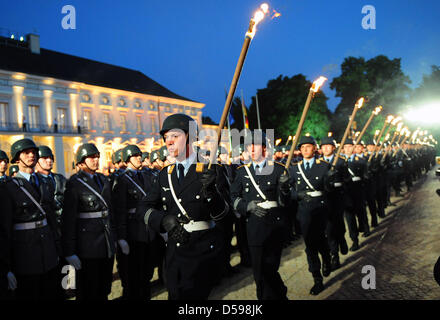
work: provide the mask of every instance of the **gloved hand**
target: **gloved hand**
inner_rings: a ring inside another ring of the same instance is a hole
[[[291,188],[290,183],[290,177],[288,173],[281,175],[279,179],[280,189],[283,194],[287,194],[289,193]]]
[[[76,270],[80,270],[81,268],[81,262],[77,255],[73,255],[65,258],[68,263],[73,266]]]
[[[216,191],[215,185],[216,181],[216,176],[217,176],[215,167],[211,167],[211,169],[206,169],[202,174],[200,181],[202,183],[202,187],[201,192],[205,199],[213,197]]]
[[[247,206],[247,212],[253,213],[254,214],[258,217],[262,218],[266,216],[267,212],[267,210],[258,206],[258,201],[254,200],[253,200],[249,202]]]
[[[179,222],[176,216],[172,214],[166,214],[162,220],[161,225],[166,232],[168,233],[168,237],[179,243],[184,244],[188,242],[190,237],[190,233],[186,231],[182,225]]]
[[[128,255],[130,250],[129,246],[126,240],[122,239],[121,239],[117,241],[119,242],[118,243],[120,247],[122,252],[124,255]]]
[[[307,191],[298,191],[297,194],[297,200],[300,201],[304,201],[309,202],[312,197],[307,194]]]
[[[8,289],[11,290],[15,290],[17,287],[17,281],[14,274],[12,272],[8,272],[7,275],[8,285]]]

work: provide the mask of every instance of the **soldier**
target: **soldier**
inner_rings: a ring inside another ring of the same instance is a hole
[[[381,218],[385,217],[386,198],[381,192],[385,183],[385,176],[383,168],[380,164],[380,158],[375,156],[375,152],[377,147],[372,139],[367,141],[367,151],[365,154],[365,158],[367,161],[367,166],[370,186],[372,190],[369,193],[367,189],[367,199],[369,207],[372,205],[374,211],[374,207],[377,209],[377,216]],[[377,224],[377,217],[376,220],[376,225],[372,222],[372,226],[375,227]],[[375,202],[374,206],[371,201]],[[370,207],[370,214],[372,209]],[[369,159],[371,155],[371,161]],[[373,196],[373,199],[370,198]]]
[[[247,152],[250,156],[250,162],[238,168],[236,173],[236,177],[231,187],[231,195],[234,209],[241,215],[246,217],[248,242],[254,278],[256,285],[256,292],[258,300],[287,300],[287,288],[284,284],[278,271],[280,264],[282,249],[287,237],[287,213],[284,207],[290,199],[290,184],[287,172],[281,163],[276,163],[267,158],[268,151],[265,133],[260,130],[254,130],[248,143],[245,138]]]
[[[142,165],[142,171],[147,172],[149,172],[151,168],[151,165],[149,157],[150,157],[150,153],[148,152],[142,152],[142,159],[141,157]]]
[[[59,252],[57,246],[56,220],[53,211],[53,195],[49,186],[34,173],[34,168],[38,158],[38,148],[31,139],[21,139],[11,145],[11,162],[18,164],[19,172],[5,184],[8,195],[4,200],[9,203],[2,205],[2,215],[7,224],[3,226],[7,232],[6,246],[9,254],[6,260],[9,268],[7,276],[10,290],[16,290],[16,298],[21,300],[35,300],[56,299],[58,291],[56,287],[60,285],[58,272]]]
[[[150,161],[152,164],[153,173],[154,172],[157,174],[162,170],[163,166],[163,162],[161,159],[159,150],[155,150],[150,153]]]
[[[344,182],[348,179],[349,175],[345,158],[340,155],[333,170],[335,170],[335,181],[333,185],[333,191],[329,192],[327,196],[329,210],[328,211],[328,221],[326,229],[326,233],[330,250],[332,271],[340,268],[339,253],[340,252],[344,255],[348,253],[348,247],[345,238],[344,210],[345,202]],[[335,142],[332,138],[328,137],[321,138],[322,159],[332,165],[335,156],[334,152],[336,147]]]
[[[164,139],[169,153],[176,158],[176,163],[165,168],[159,173],[157,182],[138,209],[138,215],[150,227],[159,232],[168,232],[168,238],[166,253],[166,284],[168,291],[168,298],[172,300],[191,299],[207,299],[214,285],[219,281],[221,274],[224,239],[220,230],[216,227],[215,222],[221,220],[228,212],[228,205],[220,192],[220,179],[224,179],[218,172],[218,166],[214,164],[209,171],[207,165],[196,161],[196,155],[191,146],[196,139],[197,123],[190,117],[183,114],[172,114],[165,119],[160,133]]]
[[[111,200],[111,188],[107,178],[103,174],[98,173],[100,153],[94,144],[86,143],[79,147],[76,154],[76,162],[80,170],[67,181],[62,219],[62,238],[63,250],[66,261],[76,269],[76,300],[106,300],[111,290],[113,265],[115,249],[115,242],[112,205]]]
[[[310,291],[310,294],[317,295],[324,290],[323,280],[323,276],[328,277],[331,272],[331,261],[329,245],[325,235],[325,231],[328,218],[328,210],[326,198],[326,193],[332,190],[331,184],[335,184],[335,175],[334,171],[329,171],[329,163],[315,158],[316,143],[314,138],[310,136],[303,136],[299,142],[298,147],[302,153],[303,160],[293,165],[290,170],[292,188],[292,199],[298,202],[298,208],[297,219],[299,220],[301,229],[306,247],[307,261],[314,280],[314,284]],[[321,263],[319,253],[322,257],[322,275],[321,272]],[[333,174],[331,177],[328,172]]]
[[[126,163],[127,167],[126,171],[115,179],[113,188],[114,210],[118,242],[119,246],[117,255],[127,255],[127,273],[128,287],[124,287],[124,291],[129,291],[123,295],[128,299],[141,300],[147,300],[151,299],[150,284],[154,269],[152,255],[154,248],[151,248],[157,235],[154,231],[145,226],[144,222],[136,219],[136,208],[141,200],[151,189],[153,180],[152,176],[141,172],[142,164],[142,151],[135,145],[129,145],[122,149],[122,160]]]
[[[115,151],[112,156],[112,162],[115,167],[115,171],[108,177],[110,184],[111,188],[112,187],[117,176],[118,176],[124,172],[126,168],[126,166],[121,157],[122,148]]]
[[[0,183],[2,182],[6,182],[6,179],[7,181],[9,177],[6,174],[6,172],[8,168],[9,159],[6,153],[2,150],[0,150]]]
[[[347,201],[346,205],[345,216],[347,223],[350,237],[353,243],[349,251],[355,251],[359,249],[359,239],[358,241],[359,231],[364,232],[364,236],[366,237],[370,235],[368,222],[366,214],[365,205],[364,180],[367,173],[366,161],[353,153],[354,145],[353,141],[347,140],[344,145],[344,153],[347,158],[347,168],[350,175],[350,179],[345,184],[346,197]]]
[[[14,165],[16,164],[9,166],[9,170],[8,173],[9,177],[16,177],[14,176],[18,173],[19,169],[18,165]]]

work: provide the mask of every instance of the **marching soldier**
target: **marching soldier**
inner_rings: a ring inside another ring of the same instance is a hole
[[[149,157],[150,157],[150,153],[148,152],[142,152],[142,159],[141,157],[142,165],[142,171],[145,172],[149,172],[151,168],[151,165]]]
[[[345,216],[347,223],[350,237],[353,243],[349,251],[355,251],[359,249],[359,239],[358,241],[359,231],[364,232],[364,236],[366,237],[370,235],[368,222],[366,214],[364,188],[364,182],[367,172],[366,161],[361,158],[354,153],[354,145],[351,140],[347,140],[344,145],[344,153],[347,158],[347,168],[351,178],[345,183],[345,189],[347,197]]]
[[[6,174],[6,172],[8,168],[9,159],[6,153],[2,150],[0,150],[0,183],[2,182],[6,182],[9,178]]]
[[[166,284],[168,291],[168,298],[172,300],[191,299],[207,299],[213,287],[219,280],[221,274],[224,240],[222,233],[216,226],[216,222],[222,219],[228,212],[228,206],[224,198],[219,192],[222,177],[219,173],[217,164],[208,170],[207,165],[196,161],[196,155],[191,145],[196,141],[197,123],[190,117],[183,114],[174,114],[167,117],[164,121],[161,134],[166,144],[168,152],[176,159],[176,163],[164,168],[159,174],[157,182],[138,208],[137,214],[149,227],[158,232],[168,232],[168,238],[166,253]]]
[[[111,188],[107,178],[102,174],[98,173],[100,153],[94,144],[86,143],[79,147],[76,154],[76,162],[80,170],[67,181],[62,219],[62,238],[63,250],[66,261],[76,269],[76,300],[106,300],[111,290],[112,279],[113,261],[115,250],[115,242],[112,205],[111,200]]]
[[[155,248],[151,248],[156,237],[156,233],[145,225],[143,221],[136,220],[136,208],[142,198],[151,190],[152,176],[141,172],[142,166],[142,151],[135,145],[129,145],[122,149],[122,160],[126,163],[127,167],[126,171],[115,179],[113,190],[114,208],[116,227],[119,247],[117,253],[119,255],[125,255],[128,259],[121,258],[120,263],[125,259],[127,272],[126,274],[128,287],[124,287],[124,295],[127,299],[142,300],[147,300],[151,298],[150,285],[150,281],[153,275],[154,268],[152,254]]]
[[[303,136],[299,142],[298,147],[302,153],[303,160],[293,165],[290,170],[292,188],[292,196],[293,200],[298,202],[298,210],[297,215],[305,244],[308,264],[314,280],[314,284],[310,291],[310,294],[317,295],[324,290],[323,280],[323,276],[329,276],[331,272],[331,261],[329,245],[325,236],[325,232],[328,219],[328,210],[326,198],[326,193],[332,189],[331,185],[335,183],[335,174],[329,177],[329,163],[315,158],[316,143],[314,138],[310,136]],[[321,271],[321,262],[318,254],[321,254],[322,260],[322,274]]]
[[[3,200],[7,202],[2,204],[2,218],[5,223],[3,227],[7,233],[6,245],[9,254],[6,259],[9,270],[7,274],[9,289],[16,290],[16,298],[20,300],[39,300],[56,299],[58,291],[56,287],[60,285],[57,265],[59,261],[59,251],[57,251],[57,242],[58,242],[56,221],[52,206],[53,196],[50,187],[33,171],[38,158],[38,148],[31,139],[21,139],[11,145],[11,162],[18,164],[19,170],[15,177],[6,182],[5,186],[8,196]]]
[[[287,288],[284,284],[278,271],[280,264],[282,249],[287,236],[287,212],[284,208],[290,199],[290,184],[287,172],[282,164],[274,162],[267,158],[268,149],[265,134],[260,130],[255,130],[251,136],[252,141],[245,146],[250,157],[250,162],[238,168],[235,179],[231,187],[231,194],[234,210],[246,218],[247,236],[254,278],[256,285],[258,300],[287,300]]]
[[[122,154],[122,149],[118,149],[113,153],[112,158],[112,162],[115,167],[115,171],[108,177],[110,184],[111,188],[112,187],[116,178],[117,177],[125,171],[126,167],[125,163],[122,161],[121,152]]]
[[[327,194],[328,206],[328,223],[326,229],[326,233],[330,249],[332,270],[336,270],[340,267],[339,252],[344,255],[348,253],[348,247],[345,238],[345,232],[346,232],[344,220],[345,198],[344,183],[349,177],[346,161],[342,156],[339,156],[334,169],[335,171],[335,181],[333,184],[333,190]],[[321,141],[322,159],[331,164],[333,163],[335,155],[334,151],[336,147],[334,140],[329,137],[324,137]]]

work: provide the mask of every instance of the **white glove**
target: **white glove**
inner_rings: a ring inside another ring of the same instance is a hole
[[[117,241],[119,242],[118,243],[121,249],[123,254],[128,255],[129,253],[129,249],[130,249],[128,244],[125,239],[121,239]]]
[[[12,272],[8,272],[7,275],[8,285],[8,289],[11,290],[15,290],[17,287],[17,281],[14,274]]]
[[[73,255],[65,258],[68,263],[73,266],[76,270],[80,270],[81,268],[81,262],[77,255]]]

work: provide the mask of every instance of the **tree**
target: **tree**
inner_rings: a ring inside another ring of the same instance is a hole
[[[202,116],[202,122],[203,124],[212,125],[218,125],[218,123],[215,123],[212,119],[211,117],[207,116]]]
[[[408,86],[411,82],[408,76],[405,75],[401,69],[401,59],[397,58],[392,60],[382,54],[367,61],[363,58],[347,57],[341,65],[341,75],[333,79],[330,85],[331,89],[336,89],[336,97],[341,97],[341,100],[332,117],[332,123],[331,130],[335,132],[335,136],[341,138],[348,122],[349,117],[357,100],[362,96],[366,98],[366,102],[362,110],[358,110],[355,120],[359,131],[361,130],[370,115],[372,110],[378,105],[383,105],[383,110],[381,115],[376,117],[365,134],[365,138],[372,138],[376,129],[381,127],[387,114],[397,114],[408,100],[411,90]]]

